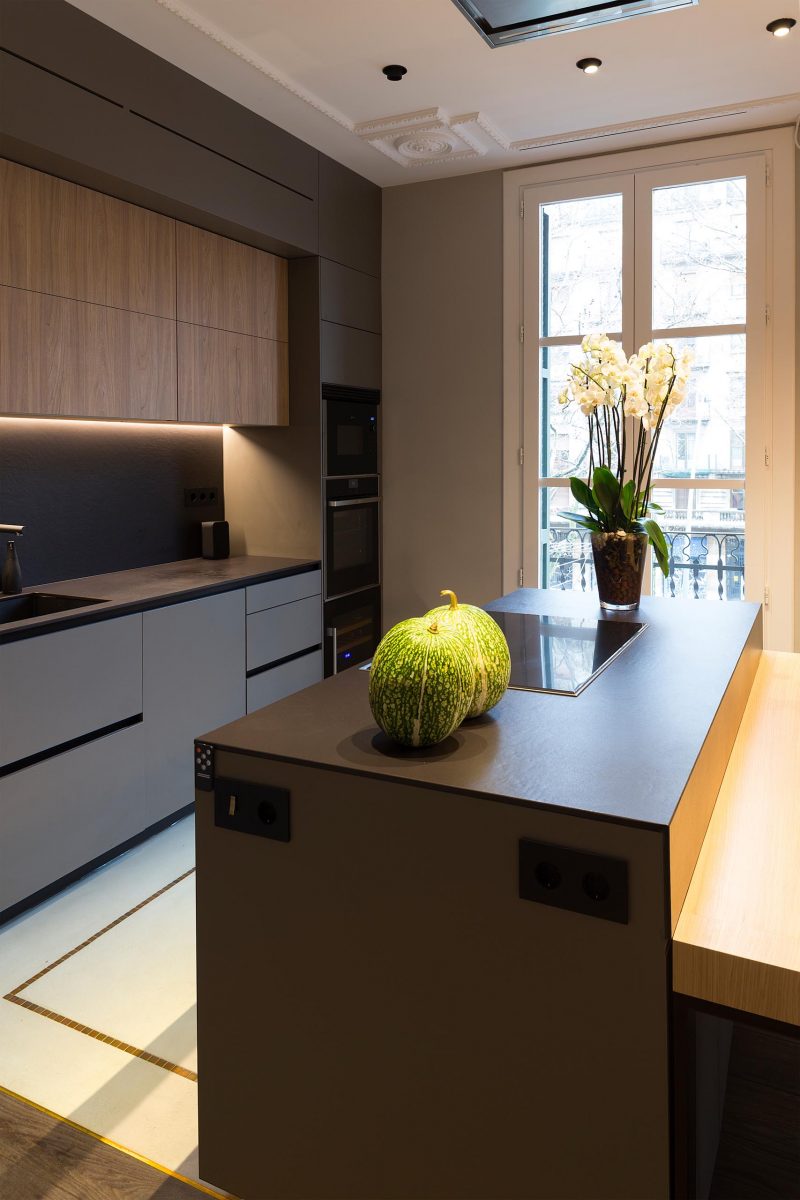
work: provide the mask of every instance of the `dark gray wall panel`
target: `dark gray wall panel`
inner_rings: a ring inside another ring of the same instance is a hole
[[[326,259],[320,259],[320,305],[322,319],[379,334],[381,330],[381,303],[380,280],[373,276],[352,269]]]
[[[26,586],[195,557],[200,553],[200,521],[222,518],[222,430],[140,424],[130,425],[9,418],[0,420],[0,520],[27,526],[18,549]],[[220,498],[215,506],[187,508],[184,503],[184,489],[216,485]]]
[[[381,388],[381,338],[374,334],[322,320],[321,325],[321,378],[323,382],[370,388]]]
[[[381,275],[381,189],[334,160],[320,153],[319,160],[319,254],[323,257],[375,276]]]
[[[16,143],[36,148],[36,165],[41,165],[42,151],[76,163],[120,182],[114,193],[131,200],[126,184],[149,194],[159,210],[208,226],[207,215],[264,236],[279,253],[293,246],[312,254],[316,249],[316,203],[86,91],[7,54],[2,54],[0,104],[3,123],[2,134]],[[12,156],[13,148],[0,143],[0,149]]]
[[[8,50],[155,121],[311,199],[317,196],[317,151],[260,116],[62,0],[4,0],[0,7],[2,44]]]

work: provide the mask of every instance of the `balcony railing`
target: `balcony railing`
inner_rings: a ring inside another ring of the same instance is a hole
[[[657,596],[725,600],[743,599],[744,590],[745,539],[742,534],[720,531],[694,534],[664,531],[669,550],[669,573],[666,578],[656,566],[652,574],[652,593]],[[556,528],[549,531],[547,574],[546,586],[562,590],[592,591],[595,585],[590,533],[576,529]]]

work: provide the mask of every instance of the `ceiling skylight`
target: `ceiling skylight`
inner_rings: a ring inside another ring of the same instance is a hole
[[[698,0],[590,0],[452,0],[491,47],[497,47],[540,36],[584,28],[598,24],[696,4]]]

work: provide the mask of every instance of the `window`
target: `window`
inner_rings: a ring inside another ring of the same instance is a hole
[[[506,174],[506,293],[512,318],[506,330],[506,467],[504,577],[507,588],[519,582],[508,569],[515,557],[526,585],[589,592],[594,586],[590,536],[560,515],[573,505],[567,477],[587,472],[586,420],[576,407],[560,408],[556,399],[585,333],[606,331],[629,355],[646,341],[667,341],[694,354],[688,397],[662,432],[654,475],[654,498],[665,510],[661,521],[671,551],[668,578],[651,562],[644,589],[660,596],[711,600],[764,598],[769,576],[792,580],[794,563],[792,504],[776,530],[771,503],[771,456],[782,455],[781,472],[793,482],[793,419],[790,390],[783,393],[781,447],[769,445],[775,419],[768,382],[776,353],[768,320],[768,245],[771,222],[766,167],[773,155],[753,145],[758,135],[742,135],[685,162],[671,161],[680,147],[610,156],[600,160],[510,172]],[[777,596],[770,595],[775,645],[791,646],[792,599],[790,590],[774,613]],[[769,266],[778,278],[770,284],[790,296],[792,280],[777,258]],[[519,439],[521,469],[513,461],[512,438]],[[784,346],[783,360],[793,357],[793,347]],[[725,147],[749,153],[712,153]],[[791,173],[791,151],[781,161]],[[786,360],[778,372],[790,376]]]

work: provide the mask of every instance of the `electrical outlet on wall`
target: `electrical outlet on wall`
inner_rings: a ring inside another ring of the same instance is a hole
[[[197,487],[184,489],[184,499],[185,507],[194,507],[213,506],[218,503],[219,491],[218,487]]]

